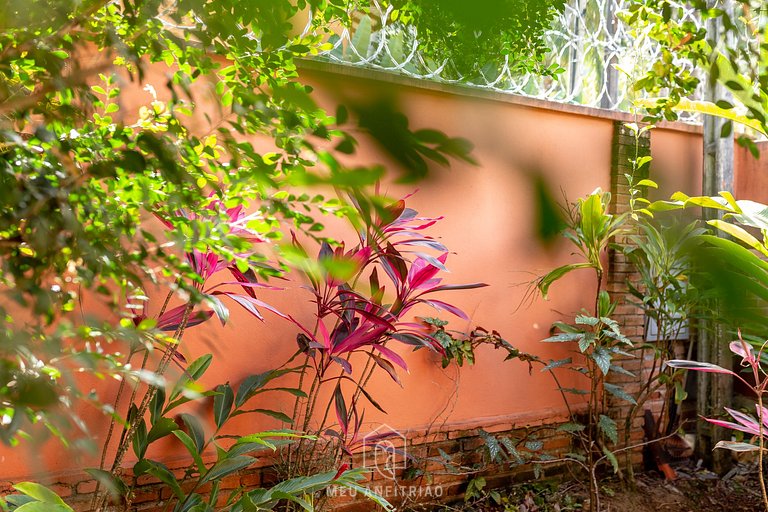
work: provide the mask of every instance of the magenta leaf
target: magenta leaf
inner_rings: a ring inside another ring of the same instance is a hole
[[[402,387],[402,384],[396,371],[393,364],[389,361],[377,355],[372,353],[371,355],[377,365],[386,371],[395,382]]]
[[[350,363],[346,360],[340,357],[333,356],[332,359],[335,362],[340,365],[345,373],[350,374],[352,373],[352,367]]]
[[[258,319],[262,321],[264,320],[263,316],[260,312],[251,301],[255,300],[250,297],[227,292],[215,291],[212,295],[225,295],[239,304],[247,311]]]
[[[473,289],[490,286],[485,283],[468,283],[470,284],[448,285],[441,285],[430,289],[423,293],[429,293],[443,291],[456,290],[460,290]]]
[[[248,296],[240,295],[228,292],[215,291],[211,295],[224,295],[234,300],[252,314],[263,321],[263,317],[257,308],[265,309],[284,319],[293,321],[293,319],[280,311],[273,306],[261,300]]]
[[[157,321],[157,328],[162,331],[174,331],[180,327],[187,305],[182,305],[165,312]],[[188,317],[186,327],[191,327],[199,324],[207,320],[212,317],[214,311],[192,311]]]
[[[756,419],[748,415],[736,410],[731,409],[726,407],[725,410],[738,422],[748,428],[754,430],[755,433],[759,433],[760,428],[758,423]]]
[[[721,448],[726,449],[737,452],[745,452],[758,451],[760,450],[759,446],[748,443],[742,442],[726,441],[724,440],[717,443],[714,448]]]
[[[428,300],[423,300],[423,302],[438,309],[441,309],[449,312],[455,315],[464,320],[469,320],[469,318],[463,311],[458,308],[454,306],[439,300],[432,299]]]
[[[705,418],[706,421],[715,425],[733,430],[741,431],[750,434],[757,435],[757,432],[751,429],[739,424],[722,420],[711,419],[709,418]]]
[[[339,426],[345,436],[347,435],[349,426],[349,419],[344,397],[341,388],[340,382],[338,382],[334,392],[334,398],[335,410]]]
[[[222,325],[225,326],[229,318],[229,310],[222,302],[219,298],[212,295],[207,295],[206,298],[208,304],[212,309],[218,317]]]
[[[699,371],[711,373],[727,374],[737,376],[734,372],[714,364],[703,362],[684,360],[670,360],[665,363],[670,367],[674,368]]]
[[[385,346],[380,344],[374,344],[371,348],[378,351],[388,360],[396,364],[402,368],[402,369],[407,371],[407,365],[401,356],[392,350]]]

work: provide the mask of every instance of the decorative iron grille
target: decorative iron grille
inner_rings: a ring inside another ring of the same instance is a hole
[[[416,31],[391,20],[392,7],[383,8],[375,1],[370,14],[359,13],[352,28],[344,30],[330,38],[331,48],[319,54],[317,58],[335,63],[376,69],[420,79],[459,84],[546,100],[630,112],[634,93],[632,84],[637,77],[626,74],[648,69],[661,55],[656,42],[640,34],[636,38],[617,15],[628,6],[628,0],[569,0],[544,37],[550,50],[545,65],[555,65],[563,70],[553,76],[515,73],[507,60],[495,66],[486,67],[478,78],[463,77],[448,60],[436,62],[421,53]],[[684,17],[695,21],[694,10],[684,11]],[[697,117],[683,115],[683,121],[698,122]]]

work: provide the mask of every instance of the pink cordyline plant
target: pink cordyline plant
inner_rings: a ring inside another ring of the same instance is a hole
[[[386,344],[393,341],[419,348],[423,347],[442,353],[444,349],[424,324],[408,320],[407,316],[417,305],[424,304],[468,320],[467,315],[458,307],[433,297],[437,292],[484,287],[484,283],[456,285],[443,284],[439,274],[446,271],[447,248],[423,231],[441,219],[419,217],[416,211],[405,207],[405,202],[401,200],[388,206],[366,223],[366,227],[358,232],[358,244],[349,251],[341,244],[334,249],[327,242],[322,244],[317,259],[319,264],[304,271],[316,306],[314,325],[305,325],[289,317],[301,330],[297,340],[321,382],[336,380],[336,388],[332,398],[340,431],[327,431],[343,440],[342,448],[348,452],[363,445],[359,436],[363,415],[358,413],[357,400],[362,394],[374,407],[382,409],[364,389],[373,369],[379,366],[399,385],[398,368],[407,372],[406,361]],[[353,378],[351,355],[359,352],[367,354],[366,367],[358,378]],[[343,381],[351,382],[355,388],[350,400],[345,399],[340,386]],[[310,396],[308,409],[305,414],[305,429],[314,407],[314,398]],[[391,282],[391,294],[379,277],[380,268]],[[295,236],[293,242],[298,253],[306,257],[307,253]],[[419,246],[439,252],[437,257],[418,251]],[[328,371],[334,366],[341,369],[338,377],[328,377]],[[359,282],[368,279],[368,290],[361,292]],[[369,444],[380,439],[365,438]]]
[[[703,419],[717,426],[746,433],[756,439],[757,444],[747,442],[719,441],[714,448],[722,448],[740,452],[758,451],[759,477],[763,500],[768,512],[768,492],[765,484],[763,470],[763,455],[768,427],[768,410],[763,405],[763,397],[768,387],[768,374],[762,366],[761,362],[765,343],[756,354],[752,345],[745,341],[739,331],[737,340],[730,343],[729,348],[735,354],[741,357],[741,366],[752,370],[753,382],[750,382],[734,371],[710,363],[684,360],[671,360],[666,363],[671,367],[699,371],[709,373],[726,374],[735,377],[751,389],[756,396],[758,401],[755,405],[757,419],[747,414],[728,408],[724,408],[735,422],[708,418]]]
[[[256,296],[256,289],[281,290],[284,289],[257,281],[256,273],[251,268],[241,271],[235,261],[226,260],[212,251],[193,250],[185,253],[185,257],[191,268],[198,277],[193,283],[193,288],[202,294],[203,301],[188,314],[185,327],[191,327],[206,321],[216,315],[224,326],[229,318],[229,309],[221,302],[221,297],[227,297],[245,309],[248,313],[262,321],[265,320],[260,310],[268,310],[284,318],[288,317]],[[259,234],[247,227],[247,223],[252,219],[254,215],[247,215],[243,206],[239,205],[232,208],[225,208],[220,200],[214,199],[199,213],[178,210],[178,216],[191,220],[214,218],[219,213],[225,213],[229,235],[239,238],[251,244],[264,243],[265,239]],[[182,324],[188,305],[184,304],[167,310],[163,310],[156,319],[156,327],[162,331],[172,332],[177,330]],[[234,280],[225,281],[209,286],[209,279],[223,271],[228,271]],[[147,317],[146,309],[142,308],[140,313],[134,314],[133,321],[137,325]],[[244,293],[236,293],[230,290],[219,288],[235,286],[241,288]],[[174,228],[172,222],[158,216],[161,222],[170,229]],[[246,261],[251,252],[236,255],[240,261]],[[202,309],[206,306],[212,309]]]

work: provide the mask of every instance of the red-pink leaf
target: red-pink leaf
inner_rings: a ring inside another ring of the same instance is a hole
[[[436,308],[444,310],[449,312],[465,320],[469,320],[469,318],[463,311],[458,308],[454,306],[439,300],[432,299],[430,300],[424,300],[423,302]]]
[[[165,312],[157,321],[157,329],[164,331],[175,331],[181,324],[187,305],[182,305]],[[212,317],[214,311],[192,311],[188,317],[186,327],[191,327],[199,324],[207,320]]]
[[[389,360],[401,367],[403,369],[407,371],[407,365],[401,356],[392,350],[385,346],[380,344],[373,344],[372,348],[381,352],[384,357]]]
[[[396,383],[402,387],[402,384],[400,380],[396,370],[391,362],[375,354],[371,354],[371,355],[378,366],[385,370]]]
[[[337,420],[342,431],[345,437],[347,435],[349,423],[348,413],[339,381],[334,392],[334,403]]]
[[[344,372],[348,374],[352,374],[352,367],[350,363],[346,360],[340,357],[333,356],[331,359],[341,366]]]
[[[420,255],[413,263],[408,273],[407,280],[409,286],[413,289],[417,289],[436,275],[441,270],[445,270],[444,264],[449,253],[445,252],[436,259],[427,255]]]
[[[361,347],[374,342],[379,341],[382,336],[388,331],[388,328],[383,326],[377,326],[370,330],[357,329],[353,332],[337,345],[333,347],[332,352],[333,354],[337,354],[354,351]]]
[[[452,285],[448,284],[435,287],[428,290],[424,292],[425,294],[439,291],[460,290],[473,289],[490,286],[485,283],[469,283],[471,284],[466,284]]]
[[[757,432],[752,429],[747,428],[741,425],[731,422],[720,420],[705,418],[706,421],[720,427],[736,430],[752,434],[757,434]]]
[[[733,371],[724,368],[710,363],[686,360],[670,360],[665,363],[672,368],[700,371],[710,373],[714,373],[736,375]]]
[[[268,285],[263,283],[253,282],[228,281],[219,283],[210,288],[209,290],[213,290],[221,286],[230,285],[235,285],[243,287],[247,292],[252,291],[248,289],[256,288],[281,291],[286,289],[285,288]]]
[[[748,415],[736,410],[732,409],[726,407],[725,410],[738,422],[746,427],[751,429],[758,433],[760,428],[758,423],[756,419]]]
[[[240,295],[228,292],[215,291],[211,295],[226,295],[237,302],[252,314],[263,321],[263,317],[256,307],[259,307],[265,309],[273,313],[282,318],[296,322],[288,315],[281,312],[273,306],[261,300],[248,296]]]
[[[375,314],[371,312],[358,308],[352,308],[352,310],[356,312],[369,321],[388,328],[388,329],[393,330],[395,329],[394,325],[389,321],[381,316]]]
[[[236,294],[232,293],[216,291],[212,295],[224,295],[230,298],[239,304],[247,311],[258,319],[262,321],[264,320],[263,316],[258,310],[252,302],[252,301],[256,300],[250,297]]]

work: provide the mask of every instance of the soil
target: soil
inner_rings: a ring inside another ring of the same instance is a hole
[[[674,466],[679,478],[673,481],[666,481],[660,474],[653,472],[637,475],[637,490],[629,490],[619,481],[602,481],[601,512],[756,512],[763,509],[756,465],[739,463],[723,477],[690,464]],[[583,483],[570,481],[547,481],[523,484],[500,492],[501,503],[497,504],[489,495],[482,502],[442,508],[441,511],[484,512],[559,512],[588,510],[587,497]]]

